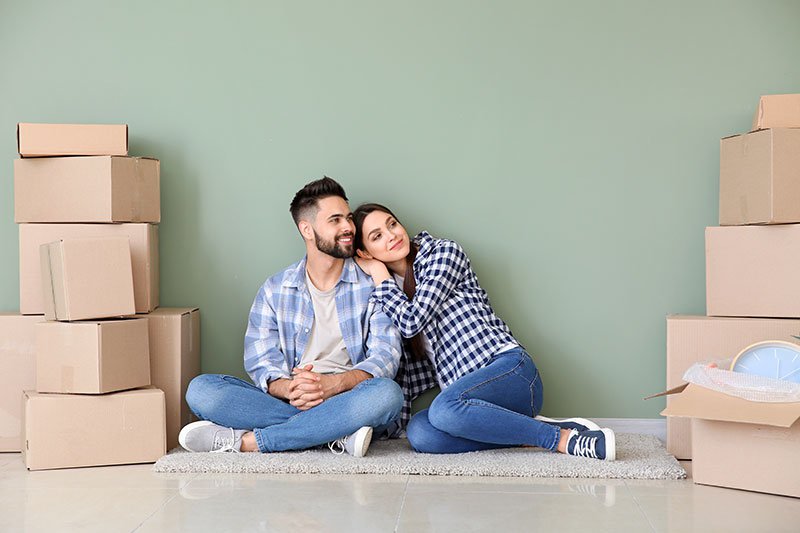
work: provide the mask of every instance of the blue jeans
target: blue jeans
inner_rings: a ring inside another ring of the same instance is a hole
[[[187,404],[198,418],[216,423],[222,426],[253,431],[260,451],[267,452],[308,449],[337,439],[353,433],[363,426],[372,426],[377,436],[399,415],[403,401],[402,391],[394,381],[386,378],[374,378],[363,381],[351,390],[331,397],[313,408],[303,411],[278,398],[272,396],[251,383],[232,376],[217,374],[206,374],[195,377],[190,383],[186,395]]]
[[[457,453],[525,445],[541,447],[552,451],[556,450],[560,436],[560,428],[534,419],[541,409],[543,401],[543,388],[539,373],[529,355],[519,347],[497,355],[485,366],[459,378],[436,397],[429,409],[421,411],[412,417],[407,429],[408,440],[416,451],[427,453]]]

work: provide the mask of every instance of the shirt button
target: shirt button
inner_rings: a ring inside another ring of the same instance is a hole
[[[305,332],[308,333],[309,331],[309,329],[307,328],[305,328]]]

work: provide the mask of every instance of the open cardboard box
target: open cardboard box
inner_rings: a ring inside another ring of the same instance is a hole
[[[692,476],[695,483],[789,496],[800,498],[800,460],[798,456],[800,445],[800,402],[785,403],[757,402],[745,400],[693,384],[685,384],[651,397],[672,395],[672,401],[661,414],[670,417],[686,417],[692,420]]]

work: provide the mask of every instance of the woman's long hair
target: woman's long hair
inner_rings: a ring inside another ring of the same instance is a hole
[[[380,204],[374,203],[366,203],[357,207],[353,213],[353,218],[356,229],[354,240],[355,249],[365,251],[363,239],[363,224],[366,217],[374,211],[379,211],[391,216],[399,222],[399,220],[390,209]],[[416,284],[414,276],[413,265],[418,249],[415,244],[411,241],[409,253],[406,257],[406,269],[402,288],[409,301],[413,300],[416,290]],[[423,337],[423,333],[419,332],[414,336],[407,340],[409,350],[414,361],[424,360],[426,356]]]

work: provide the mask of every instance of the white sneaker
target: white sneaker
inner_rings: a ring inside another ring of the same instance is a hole
[[[550,418],[539,415],[535,417],[535,419],[549,424],[558,426],[562,429],[569,430],[575,430],[579,432],[588,431],[596,431],[601,429],[599,425],[592,421],[587,419],[574,417],[573,418],[557,419]]]
[[[179,434],[179,444],[188,451],[193,452],[240,452],[241,448],[241,439],[246,430],[235,430],[231,428],[221,426],[208,421],[198,421],[189,424],[182,428]]]
[[[343,454],[345,451],[355,457],[365,457],[372,438],[373,428],[368,426],[364,426],[352,434],[336,440],[328,444],[331,451],[336,454]]]

